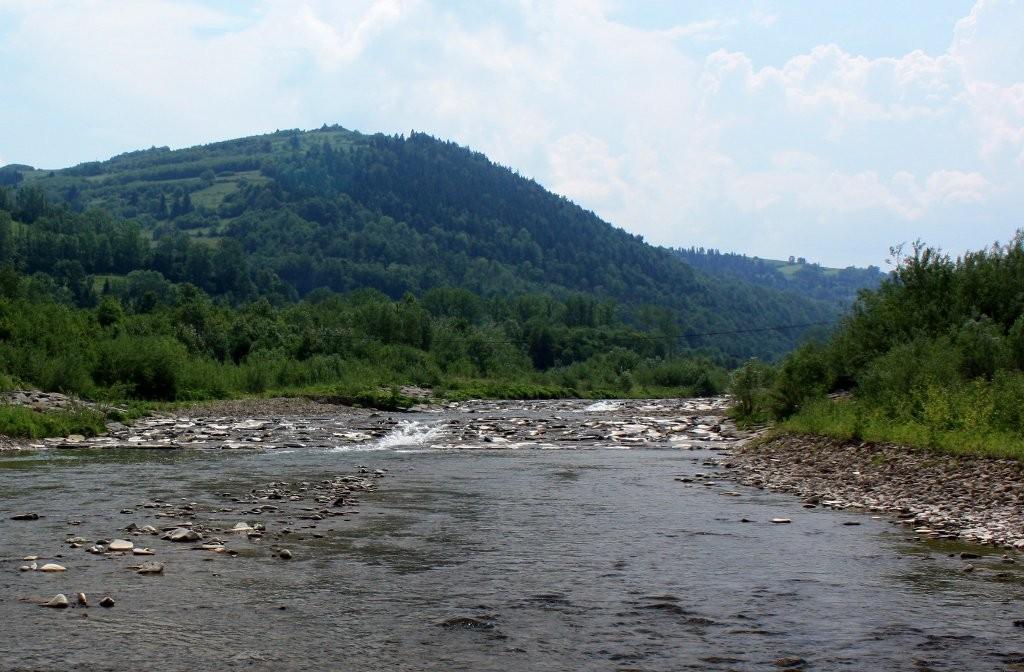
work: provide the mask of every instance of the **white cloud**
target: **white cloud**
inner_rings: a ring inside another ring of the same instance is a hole
[[[334,122],[368,131],[424,130],[474,147],[654,242],[741,248],[750,240],[770,247],[772,235],[798,237],[806,256],[872,260],[893,241],[867,222],[884,221],[928,233],[935,226],[957,241],[969,235],[943,218],[982,213],[991,228],[977,233],[987,242],[1015,209],[1024,190],[1024,9],[1018,0],[982,0],[950,33],[950,48],[942,54],[919,51],[870,59],[827,42],[776,65],[760,65],[742,51],[694,51],[743,24],[781,33],[785,19],[759,10],[654,29],[628,27],[609,18],[603,2],[493,2],[484,11],[425,0],[304,1],[266,0],[237,14],[196,2],[0,2],[10,25],[0,53],[10,89],[23,94],[0,109],[0,149],[14,161],[43,162],[18,153],[42,152],[70,163],[152,144],[184,145],[287,127],[313,127]],[[833,243],[838,226],[857,239],[836,252]]]
[[[674,26],[662,32],[663,36],[669,39],[692,39],[700,41],[708,41],[721,38],[722,30],[728,27],[726,23],[720,20],[712,19]]]

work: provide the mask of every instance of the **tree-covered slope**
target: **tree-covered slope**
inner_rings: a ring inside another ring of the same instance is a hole
[[[294,300],[321,286],[341,293],[371,286],[395,298],[443,286],[464,287],[483,297],[539,292],[562,298],[578,292],[616,301],[621,317],[644,329],[654,328],[682,349],[713,349],[733,360],[752,355],[772,357],[791,348],[800,336],[801,328],[759,330],[768,327],[828,322],[838,314],[836,304],[730,276],[701,273],[669,251],[653,247],[561,197],[470,150],[420,134],[402,137],[360,135],[334,126],[308,132],[286,131],[174,151],[159,147],[51,172],[13,165],[0,170],[0,184],[10,186],[23,271],[43,271],[62,261],[81,263],[64,274],[122,276],[134,270],[154,271],[173,283],[187,282],[238,304],[264,295],[278,303]],[[86,212],[95,222],[93,234],[68,229],[53,212],[42,217],[44,200],[66,203],[70,212]],[[112,232],[117,228],[142,232],[152,240],[152,250],[134,250]]]
[[[877,288],[886,277],[878,267],[870,266],[866,268],[848,267],[840,269],[824,267],[801,258],[791,257],[788,261],[765,259],[705,248],[692,247],[684,249],[671,249],[674,255],[710,276],[744,280],[760,286],[795,292],[812,299],[824,301],[845,309],[854,303],[860,290]]]

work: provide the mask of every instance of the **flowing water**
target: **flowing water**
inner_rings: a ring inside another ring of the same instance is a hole
[[[1012,622],[1024,616],[1022,575],[996,554],[985,556],[973,573],[963,573],[958,547],[909,541],[905,530],[866,514],[805,509],[792,497],[734,486],[714,463],[726,446],[707,403],[555,402],[463,405],[438,412],[372,416],[258,419],[245,426],[274,448],[150,450],[87,448],[0,456],[0,670],[160,669],[389,670],[858,670],[1024,670],[1024,631]],[[139,557],[88,554],[63,542],[69,533],[92,540],[123,535],[126,524],[173,525],[157,516],[159,503],[186,505],[228,528],[237,521],[263,522],[267,539],[224,539],[237,555],[211,553],[151,537],[127,537],[153,548],[167,569],[156,577],[133,573]],[[275,506],[257,515],[235,501],[272,482],[310,483],[358,471],[360,466],[388,471],[347,515],[317,519]],[[95,603],[107,593],[117,600],[114,608],[43,609],[30,601],[82,591]],[[19,572],[28,553],[66,565],[64,573]],[[39,521],[12,521],[11,514],[38,511]],[[285,525],[294,529],[283,544],[269,537]],[[228,427],[231,421],[207,418],[192,425]],[[283,561],[273,551],[284,544],[295,556]],[[178,431],[196,430],[178,420]]]

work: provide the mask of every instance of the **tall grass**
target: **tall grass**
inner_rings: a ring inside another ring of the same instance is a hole
[[[969,429],[954,426],[938,427],[917,420],[894,418],[880,409],[855,400],[838,400],[818,399],[808,404],[797,413],[778,424],[781,429],[792,432],[828,436],[836,439],[891,443],[935,450],[951,454],[976,455],[999,458],[1024,459],[1024,438],[1017,433],[990,427],[980,427]]]
[[[56,410],[41,412],[20,406],[10,405],[0,405],[0,434],[13,437],[37,439],[46,437],[79,434],[86,436],[95,436],[105,431],[105,416],[100,412],[85,408],[66,410]]]

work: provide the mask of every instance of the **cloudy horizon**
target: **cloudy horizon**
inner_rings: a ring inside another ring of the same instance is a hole
[[[857,3],[855,8],[800,2],[691,3],[590,1],[477,3],[382,0],[352,2],[154,2],[134,3],[0,0],[0,60],[9,76],[0,113],[0,161],[55,169],[156,145],[177,148],[288,128],[317,128],[326,122],[367,133],[422,131],[469,146],[656,245],[711,247],[769,258],[801,256],[829,265],[882,265],[891,245],[920,238],[956,253],[1012,238],[1024,196],[1024,4],[1017,0]]]

